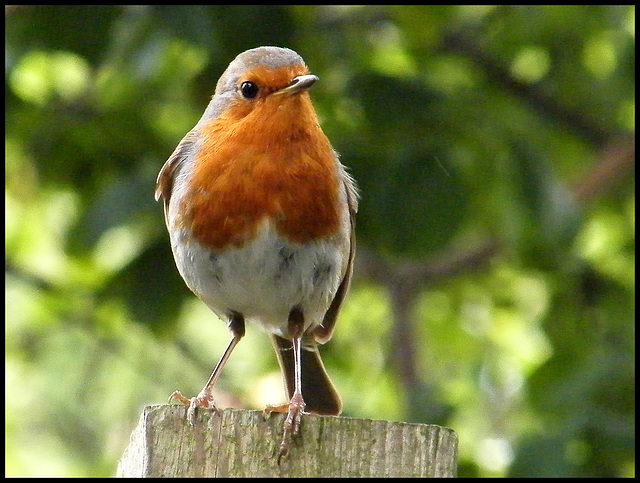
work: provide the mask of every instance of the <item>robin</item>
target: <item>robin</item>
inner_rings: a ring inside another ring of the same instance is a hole
[[[221,319],[227,322],[232,338],[200,394],[189,399],[176,390],[170,397],[188,405],[188,419],[193,426],[197,408],[216,409],[211,391],[235,346],[245,334],[245,322],[256,325],[270,335],[284,378],[290,402],[266,407],[265,413],[287,412],[278,460],[287,454],[291,436],[298,433],[303,412],[337,416],[342,410],[342,402],[324,367],[317,346],[331,339],[341,305],[350,285],[355,249],[354,221],[358,197],[355,182],[346,171],[321,128],[308,91],[319,78],[310,73],[302,58],[290,48],[260,47],[243,52],[233,60],[218,81],[214,96],[196,126],[184,137],[158,174],[155,197],[164,199],[165,219],[177,268],[189,288]]]

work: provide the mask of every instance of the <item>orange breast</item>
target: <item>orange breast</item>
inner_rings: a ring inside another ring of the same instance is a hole
[[[242,105],[231,108],[203,128],[201,133],[204,137],[188,192],[183,201],[184,222],[190,224],[193,232],[200,242],[212,248],[219,249],[232,245],[238,246],[256,236],[258,227],[265,218],[272,219],[279,232],[294,242],[303,243],[329,235],[337,229],[339,222],[339,190],[334,155],[329,142],[321,130],[307,92],[282,99],[265,99],[250,112]]]

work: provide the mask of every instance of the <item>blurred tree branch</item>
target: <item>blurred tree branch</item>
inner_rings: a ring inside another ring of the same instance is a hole
[[[369,278],[387,288],[391,298],[394,331],[390,358],[399,375],[407,393],[418,385],[419,377],[416,366],[416,340],[414,328],[417,322],[413,309],[417,297],[423,289],[441,280],[450,278],[463,274],[485,269],[493,258],[501,254],[503,248],[499,240],[490,238],[479,243],[473,248],[467,250],[451,249],[425,260],[391,260],[364,247],[360,247],[357,259],[357,273],[361,276]],[[635,165],[635,138],[628,136],[619,137],[615,136],[601,151],[598,161],[587,175],[572,188],[571,192],[576,201],[581,204],[588,203],[615,190],[623,180],[632,175]]]
[[[532,84],[523,82],[513,77],[505,66],[480,47],[481,41],[468,34],[458,31],[454,31],[444,36],[442,44],[442,51],[453,53],[467,57],[478,67],[483,70],[494,85],[499,89],[510,92],[524,101],[533,109],[541,115],[562,125],[575,134],[589,141],[596,146],[602,147],[609,142],[612,137],[621,134],[617,131],[607,128],[598,124],[595,119],[590,118],[582,113],[564,106],[559,100],[549,93],[543,84]]]

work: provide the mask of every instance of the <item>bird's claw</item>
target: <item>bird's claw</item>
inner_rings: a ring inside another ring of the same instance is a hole
[[[284,423],[283,438],[279,448],[278,459],[277,457],[278,466],[280,463],[282,458],[288,455],[291,437],[298,434],[300,430],[302,415],[306,406],[304,400],[296,395],[294,396],[288,404],[276,405],[274,406],[270,405],[265,408],[263,413],[265,417],[274,412],[287,412],[287,416]]]
[[[215,406],[213,398],[210,394],[204,394],[201,392],[198,396],[190,398],[184,397],[180,391],[174,391],[169,397],[169,402],[175,399],[188,406],[187,415],[187,419],[191,426],[195,426],[197,408],[211,409],[215,413],[219,414],[219,409]]]

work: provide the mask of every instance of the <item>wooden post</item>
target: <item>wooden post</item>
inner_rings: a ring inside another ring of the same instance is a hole
[[[132,434],[130,443],[118,465],[117,476],[122,477],[456,477],[457,437],[453,430],[435,425],[405,423],[343,417],[327,417],[305,414],[302,420],[300,434],[293,438],[289,453],[278,466],[277,454],[282,435],[284,414],[273,414],[265,420],[259,411],[224,409],[219,416],[208,410],[198,410],[196,427],[191,427],[186,420],[186,407],[179,405],[145,406],[137,427]]]

